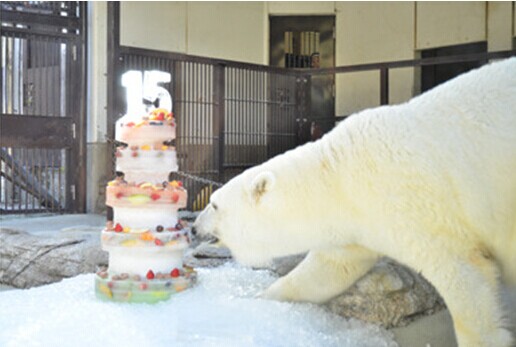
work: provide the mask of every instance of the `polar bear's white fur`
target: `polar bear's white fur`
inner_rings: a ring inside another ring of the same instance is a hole
[[[461,347],[510,346],[512,339],[504,324],[504,314],[497,296],[500,278],[516,285],[516,57],[462,75],[402,105],[381,107],[360,112],[350,117],[321,139],[278,156],[237,176],[212,195],[211,202],[193,225],[202,233],[213,233],[230,249],[237,260],[247,265],[261,265],[276,257],[309,251],[308,256],[296,269],[276,282],[264,293],[264,297],[282,300],[323,302],[341,293],[371,268],[379,256],[388,256],[422,273],[442,295],[453,317],[456,336]]]

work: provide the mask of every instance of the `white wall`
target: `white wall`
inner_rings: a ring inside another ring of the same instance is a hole
[[[337,6],[336,25],[336,62],[337,66],[398,60],[414,59],[414,2],[338,2]],[[336,81],[336,115],[347,115],[362,109],[379,105],[380,101],[379,78],[379,73],[374,71],[338,75]],[[390,102],[394,103],[407,100],[412,96],[414,78],[412,69],[392,70],[390,76]]]

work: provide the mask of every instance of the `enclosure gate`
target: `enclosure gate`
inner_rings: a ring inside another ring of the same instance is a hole
[[[83,212],[85,207],[85,118],[86,82],[85,59],[86,25],[86,2],[17,2],[1,1],[1,61],[2,71],[1,82],[0,151],[1,167],[0,190],[0,213],[65,212]]]

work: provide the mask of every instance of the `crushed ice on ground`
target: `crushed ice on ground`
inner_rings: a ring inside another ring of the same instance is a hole
[[[129,304],[98,301],[94,293],[94,274],[82,275],[54,284],[32,289],[0,292],[0,346],[111,346],[140,347],[144,346],[247,347],[295,347],[299,346],[316,347],[393,347],[397,346],[390,333],[376,326],[353,320],[347,320],[332,314],[315,305],[277,302],[254,298],[276,279],[269,271],[247,269],[230,263],[216,269],[198,269],[199,279],[195,287],[174,296],[170,300],[156,304]]]

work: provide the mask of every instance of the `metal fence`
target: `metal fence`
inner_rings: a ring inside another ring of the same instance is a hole
[[[302,84],[293,71],[269,68],[258,65],[240,63],[127,47],[118,47],[116,74],[119,81],[122,74],[131,70],[143,71],[158,70],[171,73],[172,81],[166,86],[173,99],[173,111],[178,123],[176,145],[180,171],[188,174],[175,173],[173,177],[184,181],[190,196],[188,206],[191,210],[203,207],[214,188],[208,181],[225,182],[243,170],[263,162],[275,155],[295,147],[297,128],[295,117],[299,107],[296,96]],[[114,124],[117,118],[125,113],[126,102],[119,89],[115,95],[116,102],[110,123]],[[110,135],[114,137],[113,128]]]
[[[0,173],[0,213],[53,212],[63,212],[80,210],[85,191],[85,185],[82,125],[85,121],[84,103],[85,95],[84,53],[85,33],[85,5],[77,2],[1,2],[1,58]]]

